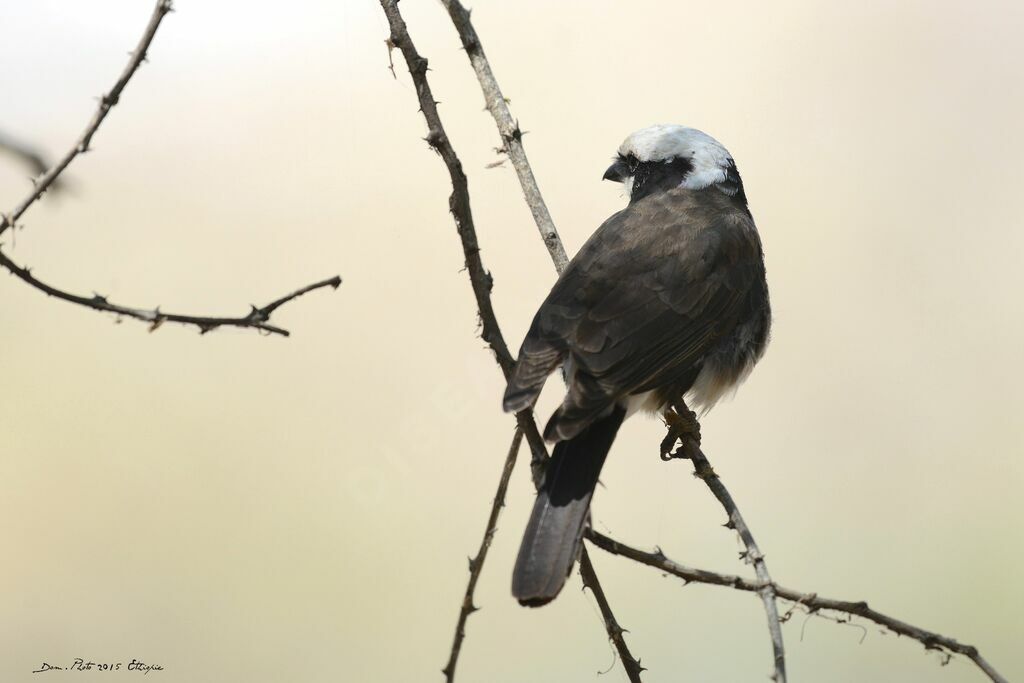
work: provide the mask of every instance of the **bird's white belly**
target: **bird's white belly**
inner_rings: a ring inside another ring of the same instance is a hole
[[[688,406],[703,415],[722,398],[734,392],[751,372],[754,362],[749,361],[737,367],[724,367],[710,358],[702,368],[692,386],[685,394]],[[628,396],[623,400],[627,418],[639,411],[647,413],[662,413],[666,407],[666,403],[660,399],[657,389]]]

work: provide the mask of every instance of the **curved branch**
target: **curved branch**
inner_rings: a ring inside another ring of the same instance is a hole
[[[771,582],[766,585],[780,598],[791,601],[802,606],[812,613],[823,610],[839,612],[867,619],[897,634],[909,637],[921,643],[926,649],[958,654],[968,657],[995,683],[1007,683],[1006,679],[1001,675],[985,660],[974,646],[963,644],[951,638],[915,626],[870,608],[866,602],[839,600],[821,597],[816,593],[807,593],[787,588]],[[741,591],[760,593],[765,589],[766,583],[760,580],[754,581],[737,576],[688,567],[672,561],[658,548],[653,552],[642,551],[615,540],[593,529],[587,529],[586,538],[603,550],[652,567],[690,582],[729,587]]]
[[[159,307],[152,309],[133,308],[113,303],[97,293],[90,297],[73,294],[45,283],[34,276],[29,268],[20,266],[0,250],[0,265],[24,282],[50,296],[95,310],[144,321],[150,324],[150,331],[154,331],[166,322],[197,326],[202,334],[226,326],[255,329],[288,337],[290,333],[285,329],[269,324],[270,317],[277,308],[311,291],[329,286],[337,290],[342,280],[337,276],[306,286],[259,308],[253,306],[247,315],[236,317],[215,317],[161,312]]]
[[[0,214],[0,235],[13,226],[29,207],[36,202],[57,179],[67,166],[80,154],[87,152],[93,136],[109,112],[118,102],[122,92],[131,78],[144,60],[148,49],[164,16],[172,11],[172,0],[158,0],[151,15],[146,28],[128,63],[111,89],[101,97],[96,111],[83,132],[72,148],[52,167],[41,177],[34,181],[34,190],[6,215]]]

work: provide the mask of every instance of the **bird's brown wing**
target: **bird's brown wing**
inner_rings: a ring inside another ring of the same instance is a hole
[[[670,385],[698,369],[701,359],[714,344],[752,314],[757,283],[763,281],[763,264],[759,240],[750,215],[723,192],[677,189],[640,200],[609,218],[576,255],[536,314],[506,391],[505,408],[519,411],[534,401],[548,375],[563,361],[569,368],[567,397],[546,429],[546,437],[558,439],[571,438],[621,397]]]

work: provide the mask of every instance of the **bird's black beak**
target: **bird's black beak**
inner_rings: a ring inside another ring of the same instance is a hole
[[[616,182],[623,182],[630,174],[627,162],[623,159],[617,159],[606,171],[601,179],[606,180],[610,180]]]

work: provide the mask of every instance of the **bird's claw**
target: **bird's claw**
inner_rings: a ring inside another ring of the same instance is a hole
[[[668,409],[663,416],[669,431],[660,446],[660,455],[663,460],[678,459],[691,459],[698,452],[701,440],[700,427],[696,414],[684,405],[674,409]],[[673,452],[673,447],[679,442],[678,448]]]

